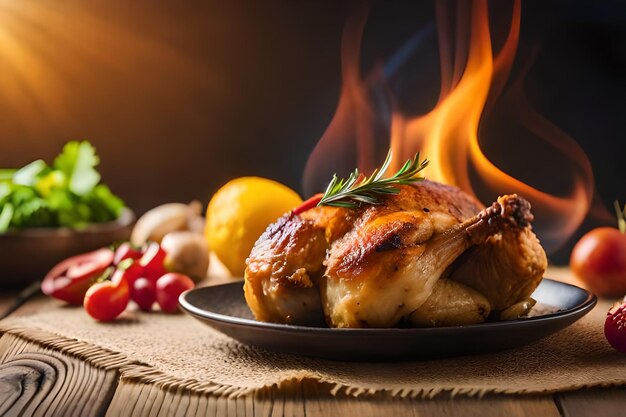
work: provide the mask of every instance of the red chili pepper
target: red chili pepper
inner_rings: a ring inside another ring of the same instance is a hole
[[[82,304],[85,294],[95,279],[102,275],[108,267],[113,263],[114,253],[110,248],[104,248],[95,251],[71,257],[57,264],[45,277],[41,286],[42,292],[47,295],[54,297],[72,304]]]
[[[115,254],[113,262],[115,266],[119,264],[123,261],[127,259],[134,259],[132,260],[138,259],[142,257],[143,253],[140,248],[135,248],[137,247],[132,246],[130,242],[124,242],[115,250]]]
[[[319,203],[322,199],[324,194],[322,193],[318,193],[313,196],[302,203],[299,206],[292,210],[292,215],[298,215],[318,205]]]

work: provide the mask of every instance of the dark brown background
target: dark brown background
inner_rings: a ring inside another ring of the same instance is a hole
[[[247,1],[243,2],[138,0],[131,2],[103,0],[34,0],[26,2],[6,2],[0,5],[0,167],[18,166],[37,158],[51,159],[68,139],[89,139],[101,154],[103,179],[139,213],[163,201],[199,199],[206,203],[214,190],[230,178],[242,175],[259,175],[277,179],[301,191],[303,165],[334,113],[340,86],[339,44],[349,3],[330,1]],[[535,53],[535,60],[525,85],[532,105],[582,145],[594,166],[599,191],[606,204],[617,198],[626,199],[626,11],[622,1],[573,1],[524,2],[519,62]],[[375,2],[365,31],[362,61],[364,70],[389,57],[406,39],[435,18],[432,2]],[[427,110],[437,97],[439,70],[434,36],[418,52],[417,80],[411,85],[413,108]],[[495,28],[510,15],[499,5],[491,13]]]

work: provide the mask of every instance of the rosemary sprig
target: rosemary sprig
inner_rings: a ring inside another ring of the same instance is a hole
[[[379,204],[381,195],[397,194],[401,191],[396,185],[411,184],[423,180],[424,176],[417,176],[430,162],[426,159],[420,162],[420,156],[419,151],[412,159],[408,159],[402,167],[392,176],[383,178],[392,160],[392,154],[390,150],[382,166],[374,171],[370,177],[363,177],[357,168],[345,179],[338,179],[336,173],[317,205],[321,205],[340,207],[355,208],[362,204]]]

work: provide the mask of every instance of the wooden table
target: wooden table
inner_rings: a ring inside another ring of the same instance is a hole
[[[429,399],[402,399],[381,395],[370,398],[334,397],[324,388],[316,384],[233,399],[210,396],[199,397],[183,392],[170,392],[151,386],[143,386],[120,379],[117,372],[98,369],[71,357],[31,344],[25,344],[20,360],[9,360],[0,365],[0,415],[58,415],[62,416],[119,415],[164,416],[170,415],[219,416],[351,416],[355,417],[376,416],[565,416],[617,416],[626,414],[626,388],[589,389],[551,395],[489,395],[480,399],[442,395]],[[0,312],[16,298],[14,293],[0,293]],[[6,335],[0,338],[0,359],[3,352]],[[19,308],[22,312],[30,307],[27,303]]]

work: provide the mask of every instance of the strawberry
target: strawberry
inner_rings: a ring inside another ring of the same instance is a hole
[[[621,352],[626,354],[626,303],[614,305],[609,311],[606,318],[604,328],[605,337],[612,347]]]

